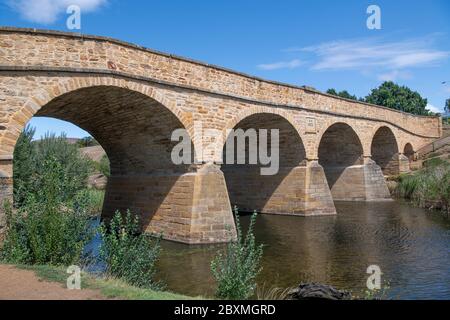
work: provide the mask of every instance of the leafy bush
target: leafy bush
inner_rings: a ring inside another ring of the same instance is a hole
[[[98,164],[98,171],[104,175],[104,176],[109,177],[110,175],[110,162],[107,156],[105,155],[104,155]]]
[[[103,242],[100,251],[100,255],[107,265],[109,274],[114,277],[119,278],[134,286],[152,289],[156,290],[161,289],[162,285],[154,280],[156,270],[155,265],[158,259],[161,250],[160,243],[160,238],[155,238],[145,234],[140,233],[139,221],[137,215],[133,215],[128,210],[124,219],[120,212],[116,212],[110,222],[108,228],[103,222],[100,228]]]
[[[426,166],[423,170],[413,174],[400,176],[398,185],[396,190],[396,194],[401,197],[411,200],[417,205],[422,207],[437,208],[445,210],[450,210],[450,164],[439,159],[435,159],[427,161]]]
[[[254,233],[254,228],[257,216],[256,212],[252,215],[249,227],[246,236],[244,237],[241,227],[237,208],[235,208],[235,216],[237,232],[237,240],[228,243],[227,248],[225,253],[222,252],[218,253],[211,263],[211,271],[217,283],[216,297],[223,299],[247,299],[252,296],[256,288],[256,278],[261,270],[260,262],[263,252],[263,246],[256,244]]]
[[[90,226],[90,219],[85,205],[86,201],[81,197],[70,202],[62,201],[60,179],[65,170],[55,158],[49,158],[42,164],[45,169],[41,174],[40,189],[35,190],[35,194],[28,194],[21,206],[15,213],[10,205],[5,206],[5,210],[7,218],[6,235],[0,256],[6,262],[19,264],[35,264],[68,265],[78,263],[82,257],[83,247],[93,238],[94,232]]]
[[[14,196],[14,202],[18,205],[22,204],[27,196],[29,190],[33,189],[32,186],[32,177],[34,172],[34,168],[36,165],[33,158],[34,152],[32,141],[36,130],[28,125],[21,134],[16,144],[14,152],[14,165],[13,172],[14,190],[13,188]]]
[[[82,203],[87,209],[88,214],[92,216],[99,216],[102,212],[105,194],[105,190],[87,189],[83,189],[77,193],[75,198],[78,202]]]
[[[37,141],[32,141],[35,132],[33,128],[27,126],[21,135],[17,143],[14,153],[14,202],[15,206],[21,206],[29,194],[37,194],[43,188],[42,176],[52,168],[47,166],[54,163],[46,160],[53,159],[59,163],[58,177],[55,177],[54,184],[54,190],[58,198],[62,201],[72,201],[78,192],[86,187],[86,183],[88,176],[92,170],[92,161],[80,155],[77,145],[67,143],[67,138],[63,135],[59,137],[48,134],[41,140]]]

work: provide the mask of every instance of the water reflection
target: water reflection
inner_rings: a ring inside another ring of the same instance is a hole
[[[366,270],[369,265],[375,264],[380,266],[383,273],[383,278],[390,282],[389,297],[405,299],[450,299],[450,221],[438,213],[431,213],[396,201],[386,202],[364,203],[344,202],[336,204],[338,216],[308,218],[266,215],[259,215],[256,229],[257,239],[265,244],[262,273],[257,282],[266,286],[291,287],[303,281],[316,281],[333,285],[339,288],[360,292],[364,290],[367,277]],[[190,246],[164,241],[159,276],[167,283],[169,290],[192,295],[212,295],[214,291],[214,284],[209,267],[211,259],[221,246]],[[248,223],[249,217],[243,217],[244,222]]]

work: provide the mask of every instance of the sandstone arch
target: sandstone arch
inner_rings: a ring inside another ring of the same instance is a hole
[[[363,164],[363,147],[358,136],[350,125],[343,123],[336,123],[327,128],[322,137],[318,148],[319,162],[324,168],[327,179],[334,200],[353,200],[364,199],[363,193],[359,190],[355,189],[355,185],[363,185],[359,180],[364,176],[354,171],[360,169],[357,167]]]
[[[382,170],[385,175],[394,175],[399,173],[399,149],[396,137],[390,128],[386,126],[381,126],[375,133],[372,139],[371,150],[372,159],[380,166]]]
[[[403,149],[403,154],[407,157],[409,161],[413,161],[414,159],[415,152],[413,147],[411,143],[406,143]]]
[[[258,133],[262,129],[267,129],[269,133],[268,142],[268,154],[274,155],[272,148],[270,130],[276,129],[279,133],[279,169],[275,175],[263,175],[260,168],[265,167],[259,160],[254,164],[249,164],[249,140],[246,140],[245,149],[245,164],[238,164],[237,140],[234,144],[234,157],[230,160],[226,145],[223,150],[223,159],[222,170],[224,174],[231,203],[246,211],[256,210],[263,213],[296,215],[317,214],[335,214],[334,205],[330,205],[329,198],[325,197],[330,194],[324,179],[315,181],[315,187],[322,192],[322,199],[317,201],[316,206],[313,211],[309,207],[317,194],[310,194],[310,181],[311,169],[308,164],[305,148],[301,137],[291,121],[278,114],[261,112],[250,114],[235,125],[234,130],[242,129],[244,133],[253,129]],[[234,137],[227,137],[226,144],[229,144]],[[321,200],[322,204],[318,205]]]
[[[220,181],[220,176],[194,164],[194,147],[190,146],[192,151],[190,164],[175,165],[171,158],[172,149],[178,142],[171,141],[172,132],[177,129],[186,129],[179,118],[167,107],[151,97],[140,92],[117,86],[101,86],[87,86],[61,94],[43,105],[36,111],[35,116],[51,117],[71,122],[90,133],[104,148],[111,162],[111,176],[108,182],[102,217],[109,217],[117,210],[125,211],[129,209],[140,216],[143,229],[149,232],[161,233],[167,239],[192,243],[225,241],[233,236],[233,224],[230,207],[225,197],[220,198],[203,191],[200,196],[198,189],[204,190],[203,181],[217,176]],[[221,208],[215,212],[199,211],[199,204],[205,195],[210,196],[210,200]],[[206,219],[217,219],[208,223],[208,232],[195,222],[202,217]],[[218,225],[212,234],[210,227],[211,223]],[[223,215],[222,220],[218,220],[213,214]],[[224,193],[226,191],[222,183]]]

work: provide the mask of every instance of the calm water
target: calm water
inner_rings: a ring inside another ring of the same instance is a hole
[[[301,282],[314,281],[329,284],[341,289],[347,289],[359,293],[364,290],[367,277],[366,270],[369,265],[379,265],[383,273],[382,279],[390,282],[389,298],[402,299],[450,299],[450,219],[445,218],[439,213],[432,213],[396,201],[371,203],[336,203],[338,214],[334,216],[309,218],[267,215],[259,215],[256,228],[257,239],[265,244],[263,263],[263,270],[258,282],[268,287],[291,287]],[[189,246],[171,242],[164,242],[162,256],[159,265],[159,277],[165,281],[169,290],[183,294],[212,296],[214,292],[214,284],[209,267],[211,259],[221,246]],[[248,223],[249,217],[243,217],[244,222]]]

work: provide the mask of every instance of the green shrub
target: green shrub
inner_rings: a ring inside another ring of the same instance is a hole
[[[256,244],[254,233],[254,228],[257,216],[256,212],[252,215],[249,227],[245,238],[243,235],[241,227],[237,208],[235,208],[235,216],[237,232],[237,240],[228,243],[225,253],[219,252],[211,263],[211,271],[217,283],[216,297],[222,299],[248,299],[253,295],[256,288],[256,278],[261,270],[260,262],[263,252],[263,246]]]
[[[28,192],[33,189],[32,184],[32,178],[36,164],[34,158],[34,151],[32,141],[36,130],[28,125],[21,134],[16,144],[14,151],[14,167],[13,172],[14,190],[14,203],[18,205],[22,204],[27,196]]]
[[[5,208],[7,218],[6,235],[0,256],[6,262],[19,264],[35,264],[70,265],[81,261],[84,246],[92,239],[94,232],[90,226],[90,219],[85,205],[86,201],[81,197],[70,202],[62,201],[61,193],[59,180],[64,170],[57,160],[51,158],[46,160],[42,167],[47,169],[41,173],[40,189],[36,190],[34,194],[28,194],[21,206],[15,213],[9,204]]]
[[[47,160],[52,159],[59,163],[60,167],[58,173],[58,177],[54,181],[54,191],[57,197],[63,201],[72,201],[78,192],[86,187],[87,178],[92,170],[92,161],[80,155],[77,146],[73,144],[69,144],[65,136],[56,137],[55,135],[47,134],[42,140],[36,141],[32,141],[35,132],[33,128],[27,126],[19,138],[14,153],[14,203],[16,207],[20,206],[30,194],[36,195],[42,188],[42,176],[51,169]]]
[[[105,155],[104,155],[98,164],[98,171],[104,175],[104,176],[109,177],[110,175],[110,162],[107,156]]]
[[[89,215],[94,216],[99,216],[102,212],[105,194],[105,190],[87,189],[83,189],[77,193],[75,198],[79,203],[83,202],[83,204],[86,208]]]
[[[159,257],[161,249],[160,244],[160,238],[155,238],[145,234],[140,233],[139,221],[137,215],[133,215],[128,210],[124,219],[120,212],[116,212],[110,222],[108,227],[102,222],[100,229],[103,241],[101,247],[100,254],[107,266],[109,275],[121,279],[134,286],[157,290],[162,288],[162,284],[154,280],[156,268],[155,265]]]
[[[417,206],[435,208],[439,207],[444,210],[450,210],[450,164],[440,159],[433,159],[428,161],[426,167],[420,171],[409,175],[401,175],[396,190],[396,194],[400,197],[413,201]]]

